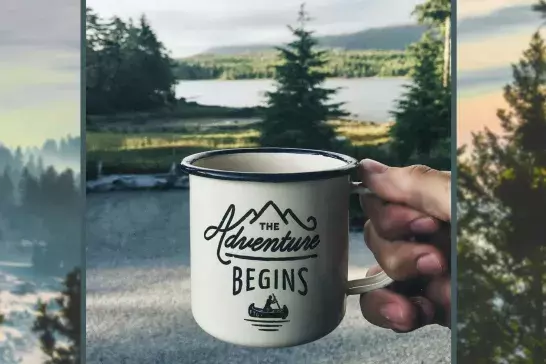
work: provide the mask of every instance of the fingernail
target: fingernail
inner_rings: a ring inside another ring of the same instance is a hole
[[[362,167],[368,172],[376,174],[385,172],[388,168],[389,167],[381,163],[371,159],[366,159],[361,162]]]
[[[395,324],[402,324],[404,320],[403,314],[401,309],[398,304],[390,303],[392,304],[387,304],[381,307],[379,311],[382,316],[388,321]]]
[[[428,254],[421,257],[417,260],[417,268],[422,274],[429,275],[435,275],[439,274],[443,272],[443,268],[438,258],[433,254]]]
[[[433,232],[436,226],[436,222],[433,218],[429,217],[423,217],[415,220],[410,223],[410,227],[411,231],[415,234],[428,234]]]

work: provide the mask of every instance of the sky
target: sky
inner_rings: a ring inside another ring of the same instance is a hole
[[[67,0],[50,0],[46,1],[26,0],[2,0],[0,18],[0,142],[8,147],[41,145],[47,138],[60,138],[69,134],[76,136],[80,134],[80,9],[79,1]]]
[[[215,46],[263,43],[282,42],[290,38],[290,33],[284,25],[295,23],[300,2],[292,0],[212,0],[190,1],[168,0],[88,0],[86,5],[105,17],[118,16],[124,19],[137,18],[142,14],[146,15],[160,38],[176,58],[198,53]],[[410,15],[413,9],[422,0],[307,0],[306,6],[313,20],[312,25],[318,34],[339,34],[358,31],[368,28],[392,25],[414,23]]]
[[[188,56],[218,46],[264,43],[276,43],[286,41],[290,36],[288,30],[281,25],[294,23],[300,2],[292,0],[233,0],[229,1],[221,0],[184,1],[174,0],[88,0],[87,5],[104,17],[118,16],[123,19],[138,18],[141,14],[145,14],[161,39],[174,57]],[[318,35],[350,33],[369,28],[415,23],[411,13],[415,6],[424,0],[307,0],[306,6],[314,20],[312,25]],[[530,26],[528,7],[535,0],[458,0],[458,14],[464,33],[461,37],[466,40],[486,37],[492,33],[508,29],[519,31]]]
[[[537,2],[536,0],[458,0],[458,57],[457,70],[462,71],[469,71],[504,66],[518,59],[523,48],[527,45],[532,33],[541,22],[539,15],[531,11],[531,5]]]
[[[503,86],[511,81],[512,77],[510,65],[517,62],[528,45],[532,35],[541,23],[540,15],[531,11],[531,5],[538,2],[535,0],[458,0],[458,26],[457,63],[458,80],[457,127],[457,146],[467,145],[471,143],[471,132],[482,131],[486,127],[496,132],[501,132],[499,120],[496,115],[498,109],[506,108],[507,104],[503,98],[502,91]],[[467,25],[466,29],[473,28],[473,31],[467,31],[465,36],[465,24],[473,23],[471,27]],[[469,84],[473,87],[462,87],[463,84]],[[541,33],[546,37],[546,31]]]

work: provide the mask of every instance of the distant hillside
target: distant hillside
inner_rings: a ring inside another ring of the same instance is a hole
[[[321,47],[333,49],[354,50],[404,50],[409,45],[419,40],[424,32],[425,28],[419,25],[404,25],[379,28],[372,28],[354,33],[319,37],[318,40]],[[267,44],[257,44],[253,45],[239,45],[216,47],[206,50],[203,54],[226,55],[239,55],[249,53],[266,52],[271,50],[277,45]]]
[[[174,67],[174,72],[177,79],[186,80],[220,79],[229,80],[252,79],[269,79],[274,77],[276,68],[280,61],[277,52],[270,49],[262,52],[255,52],[235,54],[202,54],[197,56],[179,59]],[[346,50],[332,49],[326,51],[325,58],[328,62],[322,69],[331,77],[354,78],[366,77],[398,77],[407,75],[411,67],[412,60],[404,50]]]

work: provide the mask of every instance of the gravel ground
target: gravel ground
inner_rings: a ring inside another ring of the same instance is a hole
[[[220,342],[204,333],[193,320],[190,309],[190,300],[188,223],[188,196],[186,191],[165,192],[124,192],[87,195],[87,206],[87,335],[86,362],[90,364],[155,363],[239,363],[298,363],[383,364],[387,363],[416,364],[450,363],[450,331],[437,326],[428,327],[409,334],[398,334],[373,326],[363,319],[359,310],[357,297],[349,297],[346,316],[340,326],[328,336],[313,343],[289,349],[249,349]],[[373,263],[373,258],[361,242],[361,236],[354,234],[351,242],[350,277],[362,274],[362,268]]]

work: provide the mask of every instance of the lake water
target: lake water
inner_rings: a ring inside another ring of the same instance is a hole
[[[403,85],[409,81],[404,78],[362,78],[358,79],[330,79],[325,82],[325,86],[329,88],[341,88],[332,101],[337,102],[346,102],[345,109],[355,118],[367,121],[384,122],[392,120],[390,113],[395,107],[395,102],[401,95],[403,91]],[[216,105],[236,107],[248,107],[260,105],[264,105],[265,99],[264,93],[274,89],[274,82],[270,80],[201,80],[197,81],[182,81],[178,83],[175,90],[177,96],[206,105]]]

